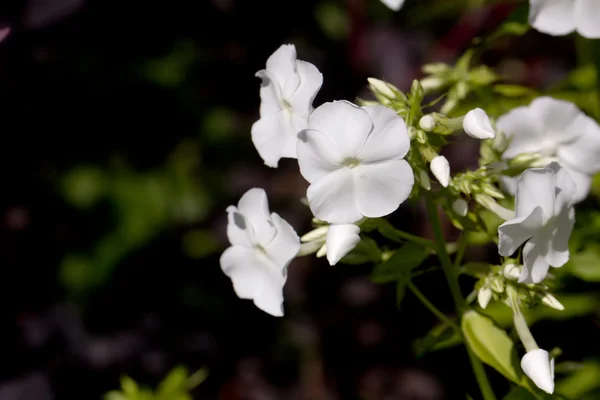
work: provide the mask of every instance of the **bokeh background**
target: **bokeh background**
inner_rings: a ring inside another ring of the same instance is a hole
[[[314,105],[337,99],[369,98],[366,77],[384,78],[407,90],[425,61],[453,62],[478,37],[494,30],[523,2],[408,0],[403,12],[394,13],[375,0],[308,0],[295,2],[230,0],[112,1],[76,0],[7,1],[0,3],[0,26],[11,30],[0,44],[0,259],[0,399],[98,399],[118,386],[123,374],[152,387],[179,364],[193,371],[205,368],[209,377],[193,391],[195,398],[232,400],[307,399],[459,399],[467,390],[477,394],[464,349],[456,347],[419,357],[413,340],[424,336],[437,321],[409,295],[398,310],[393,285],[373,285],[369,279],[370,265],[330,266],[324,260],[307,257],[293,261],[285,291],[286,317],[275,319],[237,297],[219,267],[220,252],[227,246],[225,209],[251,187],[265,187],[272,207],[301,233],[310,229],[310,212],[300,201],[307,187],[294,160],[284,160],[278,170],[265,167],[250,141],[250,126],[258,118],[259,80],[253,76],[282,43],[295,43],[299,58],[314,63],[324,75],[324,83]],[[534,32],[497,42],[484,59],[513,82],[546,88],[564,76],[574,63],[574,51],[570,39],[550,39]],[[590,346],[599,333],[596,303],[586,302],[576,319],[533,327],[539,342],[550,347],[559,342],[569,359],[590,355]],[[393,216],[398,227],[420,234],[429,235],[422,209],[418,206],[406,206]],[[453,309],[440,272],[418,281],[423,291],[450,314]],[[476,165],[477,143],[459,141],[447,151],[455,171]],[[479,261],[494,252],[483,246],[466,256]],[[500,391],[509,389],[502,377],[492,374],[492,381]]]

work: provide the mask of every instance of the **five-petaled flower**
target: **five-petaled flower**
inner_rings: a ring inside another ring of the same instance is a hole
[[[499,238],[499,254],[503,256],[511,256],[524,242],[523,257],[524,268],[519,278],[519,282],[534,283],[540,283],[548,273],[549,266],[560,267],[566,263],[569,258],[568,241],[574,225],[575,218],[573,193],[575,189],[575,184],[568,172],[557,163],[553,162],[544,168],[535,168],[524,171],[517,185],[515,218],[505,222],[498,228]]]
[[[269,214],[268,200],[265,191],[261,189],[254,188],[245,193],[239,201],[238,206],[231,206],[227,207],[228,217],[227,236],[232,246],[225,250],[220,259],[221,268],[226,275],[231,278],[235,292],[241,299],[252,299],[258,308],[274,316],[283,316],[283,297],[282,290],[287,278],[287,266],[296,255],[300,247],[299,239],[293,228],[276,213]]]
[[[506,159],[510,159],[522,153],[539,153],[550,161],[554,160],[559,162],[570,174],[577,186],[575,197],[575,201],[581,201],[588,195],[591,183],[592,175],[600,171],[600,127],[596,121],[586,115],[572,103],[548,97],[541,97],[536,99],[528,106],[518,107],[497,119],[496,126],[503,131],[511,141],[502,157]],[[507,191],[514,194],[517,178],[505,177],[503,182]]]
[[[529,20],[532,26],[538,31],[555,36],[565,35],[575,31],[587,38],[600,38],[600,7],[598,7],[598,0],[530,0]]]
[[[267,166],[277,167],[280,158],[296,158],[296,134],[307,126],[307,120],[312,108],[313,101],[322,84],[322,75],[313,64],[296,59],[296,50],[294,45],[283,45],[268,58],[265,69],[257,72],[256,76],[262,79],[260,94],[261,99],[260,112],[260,119],[253,124],[251,132],[254,145]]]
[[[317,219],[336,224],[354,223],[364,217],[375,218],[391,214],[410,195],[414,182],[413,170],[403,158],[408,152],[410,141],[404,121],[392,110],[383,106],[373,106],[359,107],[347,101],[336,101],[324,104],[313,111],[308,122],[308,128],[298,134],[298,160],[301,173],[310,184],[307,195],[310,208]]]

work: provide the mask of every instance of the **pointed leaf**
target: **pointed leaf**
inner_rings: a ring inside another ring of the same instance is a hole
[[[376,283],[384,283],[396,281],[401,279],[413,269],[420,265],[428,256],[429,252],[428,249],[418,244],[410,242],[405,244],[397,250],[394,253],[388,260],[383,263],[376,266],[375,267],[371,275],[372,281]]]

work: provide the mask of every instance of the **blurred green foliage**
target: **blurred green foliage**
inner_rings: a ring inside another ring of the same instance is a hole
[[[186,368],[182,367],[176,367],[163,379],[155,390],[141,386],[132,379],[126,376],[121,379],[121,389],[109,392],[104,396],[104,400],[192,400],[193,398],[190,391],[200,385],[206,378],[208,374],[206,370],[202,369],[191,375],[190,376]]]

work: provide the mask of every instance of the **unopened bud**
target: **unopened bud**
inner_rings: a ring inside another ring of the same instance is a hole
[[[434,117],[429,114],[422,117],[419,122],[419,125],[421,129],[427,132],[429,132],[433,131],[436,126],[436,121]]]
[[[458,215],[462,217],[466,216],[468,212],[468,203],[464,200],[465,199],[459,198],[453,202],[452,207],[453,211]]]
[[[376,93],[380,94],[388,98],[392,99],[396,98],[396,93],[390,88],[398,89],[394,86],[383,81],[370,77],[367,80],[372,91]]]
[[[562,311],[564,310],[564,306],[551,294],[547,293],[542,298],[542,303],[543,303],[547,306],[553,308],[557,310]]]
[[[443,156],[437,156],[432,160],[430,164],[430,168],[433,174],[443,187],[447,187],[449,183],[450,177],[450,167],[447,159]]]
[[[467,113],[463,121],[463,128],[468,135],[476,139],[490,139],[495,138],[496,134],[491,124],[491,122],[488,116],[484,110],[480,108],[475,108]]]
[[[477,297],[478,302],[481,308],[485,309],[489,303],[492,297],[492,292],[490,288],[486,287],[482,287],[478,292]]]

